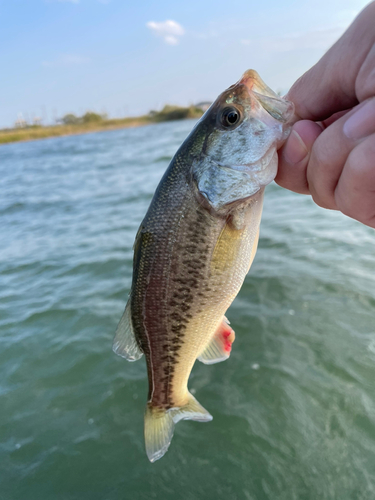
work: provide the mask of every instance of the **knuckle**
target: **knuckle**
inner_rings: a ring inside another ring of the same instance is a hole
[[[320,207],[326,209],[332,209],[332,210],[336,209],[336,204],[335,204],[333,196],[332,195],[332,199],[331,199],[326,196],[322,196],[322,195],[318,193],[313,191],[312,196],[314,202]],[[311,187],[310,190],[311,192]]]
[[[309,186],[314,202],[319,206],[326,209],[337,210],[335,198],[335,190],[337,185],[343,168],[342,161],[336,147],[332,148],[332,142],[334,142],[335,137],[327,130],[320,135],[316,140],[312,148],[307,170],[307,177]]]
[[[326,209],[337,210],[337,205],[335,200],[334,189],[327,189],[327,185],[319,185],[315,187],[309,183],[310,192],[312,195],[313,201],[319,206]]]
[[[366,225],[370,227],[375,228],[375,207],[369,210],[369,209],[366,210],[356,209],[356,207],[351,208],[347,207],[343,207],[339,209],[343,214]]]
[[[319,136],[312,148],[310,161],[309,164],[311,169],[318,172],[326,171],[329,167],[329,160],[330,156],[325,143],[324,138],[326,136]]]
[[[342,189],[338,189],[335,195],[335,200],[338,208],[343,214],[368,226],[375,228],[375,184],[372,189],[362,188],[350,184],[350,188]]]

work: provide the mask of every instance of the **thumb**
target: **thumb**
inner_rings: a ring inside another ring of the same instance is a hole
[[[301,194],[309,194],[307,178],[307,167],[309,162],[311,149],[316,139],[323,132],[323,127],[313,121],[305,120],[301,120],[294,125],[290,135],[284,146],[279,152],[279,165],[277,175],[275,179],[276,183],[285,188]]]

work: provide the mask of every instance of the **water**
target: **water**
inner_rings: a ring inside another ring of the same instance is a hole
[[[188,421],[178,424],[169,453],[155,465],[148,462],[143,445],[143,415],[147,390],[145,359],[131,365],[111,352],[113,334],[125,304],[130,284],[133,239],[155,188],[172,155],[194,124],[187,121],[5,146],[0,147],[0,500],[78,500],[158,499],[211,500],[373,499],[375,495],[375,326],[374,231],[339,214],[317,208],[309,198],[285,191],[273,184],[267,188],[259,249],[249,276],[228,314],[237,336],[230,360],[210,367],[196,363],[189,384],[198,399],[215,417],[209,425]]]

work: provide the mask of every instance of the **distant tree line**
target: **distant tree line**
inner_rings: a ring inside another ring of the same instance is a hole
[[[80,116],[70,113],[59,119],[56,125],[45,126],[41,124],[28,125],[24,120],[14,128],[0,130],[0,144],[25,140],[31,140],[62,135],[88,132],[118,128],[134,127],[139,126],[167,121],[180,120],[188,118],[196,119],[200,117],[207,108],[210,103],[200,103],[195,106],[183,107],[167,105],[160,111],[152,111],[146,115],[136,117],[110,118],[105,114],[100,114],[90,111]]]
[[[189,118],[196,118],[200,117],[203,113],[202,109],[195,106],[183,107],[176,106],[170,105],[165,105],[161,111],[150,111],[149,116],[153,121],[166,121],[179,120]]]
[[[68,125],[85,124],[92,123],[96,123],[107,120],[108,116],[105,114],[99,114],[91,111],[87,111],[84,115],[80,116],[76,116],[76,115],[71,113],[67,114],[60,120],[62,124]]]
[[[151,111],[146,115],[139,117],[134,117],[152,122],[158,122],[178,120],[189,118],[199,118],[203,113],[202,108],[195,106],[183,107],[172,105],[165,105],[161,111]],[[108,114],[99,114],[88,110],[84,115],[78,116],[72,113],[67,114],[60,119],[59,122],[65,125],[80,125],[97,123],[98,125],[102,122],[108,122]],[[131,118],[113,119],[109,121],[124,120],[130,120],[135,118]]]
[[[155,122],[178,120],[189,118],[199,118],[203,113],[202,109],[196,106],[182,107],[171,105],[165,105],[161,111],[150,111],[149,114],[141,118]],[[100,114],[90,111],[81,116],[77,116],[71,113],[67,114],[58,121],[65,125],[77,125],[98,123],[108,121],[108,116],[105,114]]]

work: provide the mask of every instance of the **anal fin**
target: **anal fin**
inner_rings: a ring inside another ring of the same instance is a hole
[[[131,316],[131,312],[130,299],[129,299],[122,317],[117,327],[115,337],[113,343],[113,351],[120,356],[123,357],[129,361],[135,361],[139,359],[143,354],[136,340],[133,328]]]
[[[227,319],[224,315],[222,322],[215,333],[211,340],[197,359],[205,364],[212,364],[224,361],[229,358],[231,351],[232,344],[235,339],[235,334],[234,330],[230,327]]]

